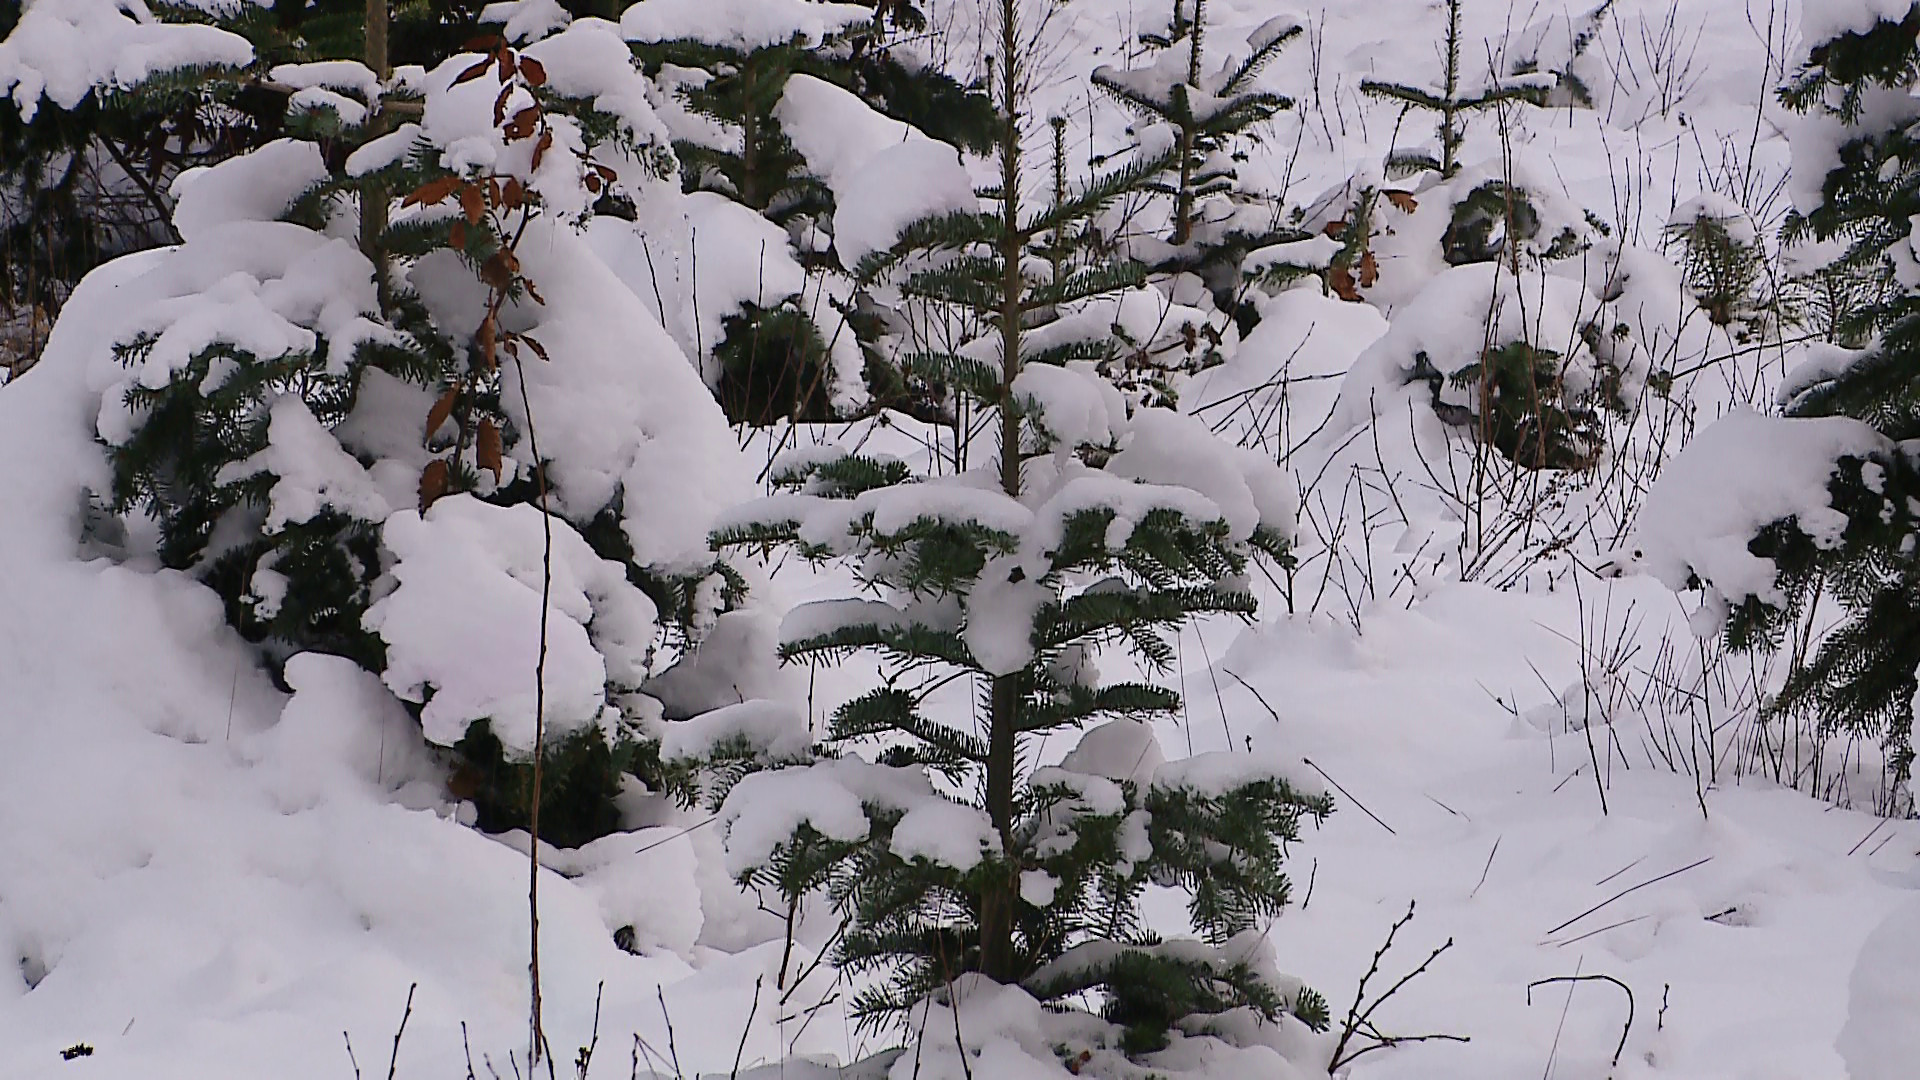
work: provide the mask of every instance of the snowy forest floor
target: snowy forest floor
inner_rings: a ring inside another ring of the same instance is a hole
[[[1266,588],[1258,623],[1207,622],[1183,637],[1178,674],[1187,714],[1158,733],[1170,750],[1280,746],[1311,761],[1337,788],[1338,811],[1292,852],[1293,906],[1270,931],[1282,964],[1329,997],[1337,1028],[1394,921],[1416,910],[1367,986],[1370,1003],[1448,941],[1451,945],[1371,1016],[1388,1037],[1435,1036],[1360,1057],[1351,1080],[1912,1080],[1920,1067],[1920,822],[1873,816],[1877,758],[1726,716],[1632,706],[1605,695],[1610,658],[1645,682],[1654,657],[1695,651],[1686,613],[1698,604],[1646,578],[1541,571],[1506,588],[1441,579],[1389,589],[1384,563],[1377,588],[1284,596]],[[397,1078],[506,1074],[525,1040],[526,856],[459,823],[431,790],[387,795],[338,761],[387,757],[377,724],[330,727],[328,717],[373,710],[350,695],[295,711],[225,624],[214,595],[180,575],[77,555],[74,484],[100,484],[88,417],[73,415],[75,372],[48,366],[0,389],[0,717],[0,948],[15,949],[17,979],[0,974],[0,1076],[349,1078],[380,1074],[397,1042]],[[541,886],[547,1030],[563,1069],[598,1030],[595,1077],[652,1069],[720,1074],[798,1054],[850,1060],[870,1048],[839,1012],[848,991],[822,969],[785,1000],[772,987],[784,947],[714,866],[717,841],[697,811],[615,839],[650,858],[588,888],[550,871]],[[1781,73],[1799,10],[1753,0],[1618,4],[1617,106],[1523,133],[1571,198],[1652,243],[1676,204],[1741,178],[1762,226],[1777,225],[1787,153],[1764,89]],[[1362,75],[1429,65],[1439,14],[1423,0],[1334,0],[1275,80],[1301,107],[1251,165],[1307,198],[1391,146],[1396,114],[1355,92]],[[1232,386],[1256,387],[1282,369],[1310,380],[1262,428],[1312,430],[1350,363],[1387,325],[1315,294],[1288,311],[1295,329],[1242,348]],[[1124,0],[1070,0],[1058,6],[1058,79],[1070,84],[1132,36]],[[1764,371],[1696,395],[1703,416],[1769,400]],[[1475,41],[1547,15],[1487,1],[1468,4]],[[866,671],[826,672],[810,694],[816,717],[850,694]],[[614,946],[608,923],[636,919],[664,946],[638,957]],[[1258,24],[1264,0],[1218,0],[1222,27]],[[772,575],[778,600],[810,599],[819,582],[785,568]],[[1402,542],[1363,530],[1354,567]],[[1116,141],[1121,119],[1100,115],[1076,138]],[[1093,115],[1078,88],[1047,106],[1068,116]],[[1182,929],[1180,905],[1155,897],[1164,929]],[[971,9],[955,14],[949,40],[964,53]],[[1473,132],[1481,157],[1500,152],[1489,124]],[[825,942],[816,932],[800,942],[802,964]],[[1305,349],[1317,326],[1335,339]]]

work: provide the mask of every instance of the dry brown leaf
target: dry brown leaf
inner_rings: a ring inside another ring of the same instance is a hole
[[[460,388],[456,386],[449,389],[431,408],[427,417],[424,439],[430,441],[435,433],[449,418],[457,402]]]
[[[423,513],[439,498],[447,492],[450,480],[450,469],[446,460],[436,458],[428,463],[422,472],[419,483],[419,493],[420,509]]]
[[[498,428],[491,419],[483,418],[478,425],[476,440],[476,456],[479,466],[492,472],[496,483],[500,482],[503,469],[503,453],[502,438]]]

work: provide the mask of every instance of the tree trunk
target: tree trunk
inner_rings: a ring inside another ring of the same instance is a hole
[[[1024,246],[1019,217],[1020,144],[1017,0],[1000,0],[1000,28],[1003,126],[1000,139],[1002,221],[999,253],[1004,263],[999,310],[1002,368],[999,395],[999,448],[1002,491],[1016,497],[1021,491],[1020,419],[1014,407],[1012,384],[1020,368],[1019,348],[1025,301],[1021,262]],[[987,812],[1008,854],[1012,855],[1020,682],[1018,673],[994,677],[991,688],[986,793]],[[1017,869],[1010,867],[1004,879],[991,882],[981,900],[981,972],[995,981],[1010,982],[1019,974],[1013,970],[1013,922]]]
[[[359,248],[374,266],[375,285],[383,311],[389,299],[390,285],[386,260],[382,247],[382,238],[388,223],[387,193],[377,184],[369,183],[361,188]],[[364,33],[365,64],[383,84],[392,75],[388,52],[388,0],[367,0]],[[371,101],[364,136],[369,142],[385,132],[385,118],[383,101]]]

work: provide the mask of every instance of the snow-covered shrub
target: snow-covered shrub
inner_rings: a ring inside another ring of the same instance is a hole
[[[1716,326],[1755,322],[1763,317],[1765,306],[1763,252],[1755,228],[1744,209],[1725,197],[1706,195],[1690,201],[1676,210],[1667,226],[1668,235],[1679,244],[1687,282],[1695,298]]]
[[[1164,33],[1145,32],[1140,39],[1155,51],[1151,65],[1125,70],[1101,65],[1090,79],[1139,118],[1130,130],[1140,145],[1137,167],[1157,173],[1147,188],[1172,200],[1169,235],[1133,240],[1133,255],[1163,273],[1196,273],[1223,308],[1230,308],[1240,280],[1239,261],[1248,250],[1300,236],[1280,226],[1278,212],[1264,201],[1238,195],[1235,158],[1275,114],[1292,106],[1290,98],[1258,87],[1261,73],[1304,28],[1294,15],[1273,16],[1208,71],[1203,47],[1207,28],[1204,0],[1174,0],[1172,17]]]
[[[781,624],[780,655],[792,661],[830,665],[859,650],[881,657],[884,681],[835,710],[818,745],[799,714],[748,701],[669,728],[665,757],[715,763],[729,869],[771,909],[792,912],[818,894],[844,919],[833,957],[867,982],[851,1007],[867,1023],[897,1022],[980,975],[1036,1012],[1035,998],[1067,1010],[1097,1042],[1041,1041],[1023,1051],[1054,1062],[1084,1046],[1146,1055],[1242,1010],[1282,1033],[1325,1024],[1324,1001],[1271,969],[1256,929],[1287,902],[1284,854],[1302,818],[1325,815],[1332,801],[1295,761],[1270,753],[1220,752],[1168,763],[1145,720],[1180,708],[1179,694],[1150,682],[1102,680],[1095,661],[1102,648],[1127,648],[1157,673],[1174,662],[1169,635],[1200,613],[1252,613],[1247,563],[1258,554],[1282,556],[1294,516],[1281,471],[1259,455],[1224,443],[1191,417],[1130,403],[1101,366],[1151,333],[1169,334],[1169,304],[1146,287],[1139,264],[1102,262],[1082,249],[1057,262],[1035,254],[1144,182],[1139,172],[1120,172],[1037,208],[1021,201],[1019,49],[1006,49],[998,154],[1006,179],[985,208],[963,207],[915,222],[862,265],[862,276],[916,302],[962,310],[988,331],[944,354],[916,357],[993,419],[989,463],[947,476],[917,476],[904,462],[831,445],[787,452],[771,466],[778,491],[723,518],[714,540],[725,547],[783,546],[852,568],[867,591],[800,605]],[[1156,942],[1142,924],[1141,897],[1152,884],[1184,889],[1201,942]],[[1045,734],[1096,724],[1058,765],[1037,769],[1031,756]],[[971,686],[972,719],[933,707],[944,686]],[[1007,42],[1018,42],[1012,3],[1000,13]],[[1074,1007],[1091,997],[1104,1020]]]
[[[209,25],[189,28],[233,51],[215,78],[267,76],[286,89],[289,136],[175,182],[177,248],[154,256],[112,314],[114,349],[93,359],[99,433],[112,466],[111,511],[155,521],[154,556],[219,591],[231,622],[277,663],[304,650],[343,654],[375,673],[417,713],[429,742],[456,751],[455,789],[476,801],[482,826],[499,830],[526,824],[525,763],[541,740],[554,754],[541,800],[550,841],[576,845],[617,827],[620,774],[655,703],[640,693],[664,622],[698,617],[683,604],[715,570],[704,545],[705,511],[730,500],[732,442],[695,372],[634,295],[570,227],[608,196],[640,204],[673,162],[640,75],[612,24],[585,18],[524,49],[484,37],[434,64],[381,72],[342,58],[252,70],[243,38]]]
[[[672,136],[687,191],[715,193],[765,221],[718,214],[692,226],[692,288],[706,308],[689,350],[699,353],[730,420],[762,425],[784,420],[819,421],[848,413],[867,404],[869,375],[845,272],[866,251],[835,244],[840,202],[901,197],[872,183],[849,191],[847,185],[866,159],[910,133],[922,144],[934,145],[914,124],[966,134],[982,102],[935,68],[900,62],[884,44],[886,17],[914,21],[918,14],[906,5],[865,6],[798,0],[655,0],[627,9],[621,29],[665,92],[661,116]],[[703,227],[726,238],[709,245],[697,236]],[[910,123],[881,114],[882,108],[905,114]],[[711,251],[704,267],[697,261],[700,249]],[[717,275],[718,288],[698,279]]]
[[[1789,237],[1818,240],[1838,267],[1868,271],[1887,286],[1859,315],[1855,326],[1876,331],[1864,348],[1816,347],[1779,389],[1787,419],[1737,415],[1721,420],[1688,447],[1654,491],[1670,509],[1657,515],[1651,500],[1632,554],[1673,587],[1705,586],[1708,624],[1724,622],[1733,644],[1748,646],[1774,641],[1823,587],[1838,596],[1846,617],[1789,678],[1772,708],[1816,714],[1826,730],[1880,737],[1887,748],[1893,808],[1911,806],[1904,789],[1912,764],[1911,736],[1920,656],[1920,464],[1913,451],[1920,427],[1920,266],[1913,249],[1916,180],[1915,99],[1920,7],[1900,13],[1881,5],[1836,5],[1806,10],[1809,56],[1783,92],[1785,103],[1807,115],[1790,133],[1796,171]]]

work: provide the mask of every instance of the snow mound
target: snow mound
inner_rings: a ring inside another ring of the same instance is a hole
[[[1685,589],[1696,576],[1707,586],[1707,613],[1715,627],[1729,607],[1752,597],[1777,606],[1786,600],[1776,586],[1774,562],[1751,553],[1747,543],[1764,525],[1790,518],[1822,548],[1837,545],[1847,517],[1831,506],[1828,486],[1840,458],[1866,456],[1891,449],[1891,444],[1866,424],[1847,418],[1785,419],[1738,411],[1719,420],[1700,433],[1666,468],[1648,495],[1630,545],[1631,561],[1677,591]]]

